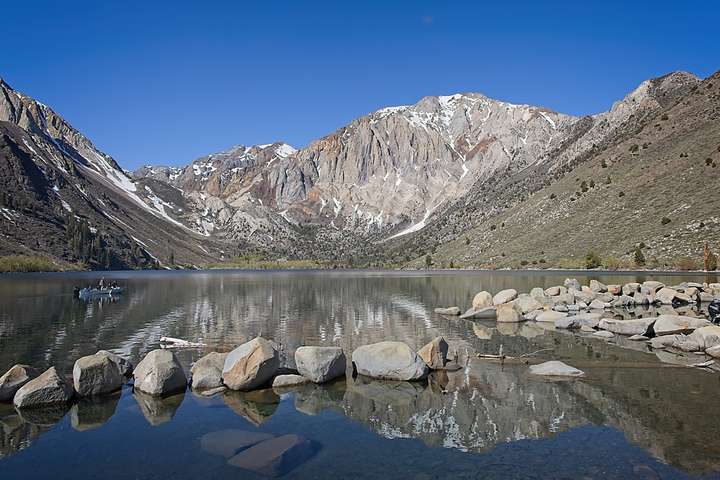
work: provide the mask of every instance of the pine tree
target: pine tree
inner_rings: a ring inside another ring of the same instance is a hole
[[[634,261],[637,266],[641,266],[645,265],[646,262],[645,257],[640,246],[637,246],[634,253]]]

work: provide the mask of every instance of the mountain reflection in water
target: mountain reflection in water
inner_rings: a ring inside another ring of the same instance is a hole
[[[227,350],[259,333],[275,340],[283,347],[283,362],[292,368],[295,347],[306,344],[342,346],[349,354],[356,346],[385,339],[402,340],[417,349],[436,335],[444,335],[466,367],[456,372],[434,372],[425,383],[389,382],[350,377],[327,385],[305,385],[288,389],[222,393],[207,398],[190,391],[165,398],[151,397],[125,387],[123,393],[58,407],[17,412],[10,405],[0,405],[0,466],[5,478],[32,478],[48,476],[70,461],[79,477],[105,472],[116,478],[152,476],[142,465],[177,479],[194,478],[210,470],[216,478],[235,478],[239,471],[223,457],[209,454],[199,446],[202,436],[230,429],[269,434],[275,439],[297,434],[314,446],[283,471],[287,478],[361,476],[410,477],[443,468],[438,475],[496,478],[592,477],[605,478],[652,477],[677,478],[720,472],[720,445],[712,440],[720,427],[719,374],[663,363],[684,361],[649,352],[645,344],[618,337],[608,341],[538,323],[503,324],[463,321],[432,314],[434,306],[465,305],[477,290],[518,286],[513,283],[542,284],[538,279],[509,277],[331,276],[283,274],[276,276],[232,275],[133,277],[127,296],[114,303],[78,303],[62,293],[73,279],[15,283],[8,292],[0,279],[0,371],[21,360],[41,368],[54,363],[67,375],[75,358],[105,348],[129,356],[135,363],[165,335],[208,343],[207,348],[178,351],[184,368],[210,350]],[[586,372],[586,378],[552,382],[530,376],[526,364],[475,359],[474,352],[519,356],[534,352],[531,360],[560,359]],[[658,314],[653,308],[607,312],[618,317]],[[561,283],[565,275],[543,279],[545,285]],[[241,471],[249,478],[269,470]],[[695,354],[684,363],[704,359]],[[140,458],[130,465],[121,458]]]

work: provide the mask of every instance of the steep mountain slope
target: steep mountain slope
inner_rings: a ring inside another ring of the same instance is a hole
[[[554,181],[533,182],[519,176],[501,180],[494,191],[488,184],[483,198],[468,198],[462,207],[442,218],[415,240],[418,250],[431,251],[437,263],[473,266],[521,266],[526,265],[583,266],[586,253],[591,249],[599,255],[607,266],[634,266],[634,249],[640,244],[648,265],[658,267],[692,267],[701,267],[702,251],[706,240],[716,249],[720,246],[720,196],[717,191],[720,172],[720,72],[716,74],[700,82],[692,82],[675,95],[654,96],[658,104],[613,137],[613,143],[598,151]],[[656,84],[662,85],[668,79],[660,79]],[[430,243],[439,241],[436,250]]]
[[[163,205],[154,203],[146,191],[140,191],[112,158],[96,149],[92,143],[48,107],[17,92],[0,79],[0,181],[3,187],[2,204],[0,254],[37,254],[70,263],[81,263],[94,268],[147,268],[166,263],[171,251],[177,250],[178,257],[190,262],[206,261],[219,255],[217,246],[215,255],[206,252],[207,248],[201,245],[201,235],[190,231],[165,212]]]

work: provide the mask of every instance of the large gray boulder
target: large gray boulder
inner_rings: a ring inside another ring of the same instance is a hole
[[[598,281],[593,279],[592,281],[591,279],[589,286],[590,290],[597,293],[606,292],[608,291],[608,286]]]
[[[677,315],[659,315],[655,320],[653,327],[654,332],[658,336],[692,332],[695,329],[712,325],[708,320],[699,318]]]
[[[517,297],[518,293],[515,289],[506,289],[499,292],[494,296],[492,300],[494,305],[496,306],[507,303],[513,301]]]
[[[38,407],[46,405],[61,404],[69,402],[73,395],[73,388],[67,381],[59,376],[55,367],[51,367],[39,376],[23,385],[16,393],[13,400],[14,404],[17,408],[25,408]]]
[[[622,294],[631,296],[638,292],[640,287],[640,284],[636,282],[631,282],[623,285],[621,290]]]
[[[342,349],[343,348],[337,347],[304,346],[296,349],[295,354],[295,361],[298,372],[303,376],[315,383],[324,383],[341,376],[344,376],[346,372],[346,357]]]
[[[419,350],[418,354],[423,361],[432,369],[441,369],[446,366],[449,346],[443,337],[441,336],[433,339]]]
[[[134,371],[134,389],[153,396],[157,396],[166,395],[173,392],[184,391],[187,385],[187,380],[181,366],[173,352],[162,349],[157,349],[148,353],[138,365]]]
[[[644,334],[655,319],[653,318],[641,318],[639,319],[626,320],[610,319],[603,319],[598,323],[599,328],[615,333],[626,335]]]
[[[131,362],[124,358],[116,354],[106,350],[100,350],[96,353],[105,355],[112,361],[117,365],[118,370],[122,376],[128,378],[132,377],[133,369],[134,368]]]
[[[691,298],[687,295],[670,288],[662,287],[655,295],[655,299],[664,305],[672,305],[674,300],[685,303],[691,302]]]
[[[579,377],[583,376],[584,372],[560,361],[549,361],[536,365],[530,366],[530,373],[536,375],[546,376]]]
[[[218,388],[223,386],[222,377],[222,373],[225,361],[228,354],[226,353],[211,352],[198,360],[191,368],[191,385],[194,390],[205,390]]]
[[[37,372],[31,367],[27,365],[17,364],[10,368],[0,379],[0,402],[8,402],[12,400],[16,392],[33,378],[37,376]]]
[[[222,374],[223,382],[232,390],[246,391],[255,389],[268,383],[275,374],[279,367],[279,356],[277,351],[269,341],[260,336],[232,350],[226,358]]]
[[[418,354],[403,342],[386,341],[359,347],[352,353],[352,360],[358,374],[374,378],[392,380],[410,381],[424,379],[428,373],[428,367]]]
[[[691,341],[697,342],[703,350],[713,347],[720,344],[720,325],[709,325],[698,328],[691,333],[687,338]]]
[[[73,369],[73,386],[78,395],[82,397],[86,397],[110,393],[121,389],[125,379],[120,367],[107,352],[100,351],[96,354],[82,357],[75,362]]]
[[[580,291],[572,289],[568,291],[572,294],[576,301],[582,302],[586,304],[590,304],[593,300],[594,301],[596,296],[596,292],[588,291],[584,290]]]
[[[472,309],[479,310],[487,307],[491,307],[493,304],[493,297],[489,292],[485,291],[480,291],[482,292],[477,293],[473,299],[472,304]]]

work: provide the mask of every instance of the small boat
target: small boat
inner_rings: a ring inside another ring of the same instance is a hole
[[[106,288],[83,288],[79,290],[78,295],[79,299],[84,299],[97,297],[110,296],[115,296],[123,294],[123,288],[119,287],[108,287]]]

